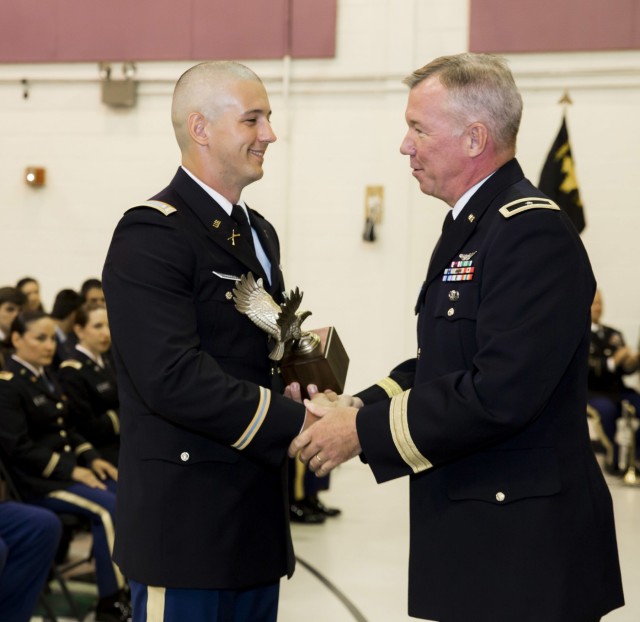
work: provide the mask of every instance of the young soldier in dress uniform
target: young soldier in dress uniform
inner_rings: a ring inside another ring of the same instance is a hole
[[[349,457],[362,453],[379,482],[410,476],[410,522],[409,615],[439,622],[592,622],[623,603],[611,497],[590,445],[585,411],[590,306],[596,286],[586,252],[568,216],[527,180],[514,156],[522,102],[507,64],[496,56],[464,54],[436,59],[408,77],[407,133],[401,146],[423,193],[442,199],[452,208],[430,262],[418,301],[417,357],[356,398],[342,397],[333,413],[328,405],[315,410],[326,416],[292,444],[291,453],[303,449],[301,456],[321,476]]]
[[[46,371],[55,351],[55,322],[41,311],[23,313],[15,319],[11,328],[11,340],[15,350],[7,364],[7,370],[0,375],[0,448],[16,487],[25,502],[47,508],[57,513],[70,513],[90,518],[99,598],[94,618],[99,622],[129,622],[130,614],[124,579],[111,560],[114,536],[115,492],[116,468],[101,458],[93,446],[67,424],[67,404],[56,382]]]
[[[305,423],[305,407],[280,394],[276,375],[266,334],[235,308],[232,292],[237,279],[249,272],[263,279],[264,286],[279,304],[284,287],[277,234],[271,224],[241,201],[242,188],[261,178],[267,147],[277,139],[270,125],[270,104],[262,82],[251,70],[235,62],[200,63],[183,74],[174,89],[172,119],[183,162],[169,186],[146,203],[127,212],[117,226],[104,267],[103,284],[109,315],[120,397],[121,439],[118,493],[118,529],[115,559],[131,582],[135,622],[223,622],[276,622],[280,578],[293,572],[294,559],[289,529],[286,475],[286,448]]]

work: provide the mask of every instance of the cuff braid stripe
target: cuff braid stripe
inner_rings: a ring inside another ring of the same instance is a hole
[[[408,403],[409,395],[411,390],[407,390],[401,394],[393,397],[390,406],[390,424],[392,437],[395,445],[401,457],[411,468],[414,473],[418,473],[432,467],[432,464],[420,452],[413,441],[409,430],[408,421]]]
[[[264,422],[266,418],[266,414],[270,405],[271,393],[268,389],[260,387],[259,401],[257,409],[251,422],[241,436],[232,446],[233,447],[240,450],[244,449],[249,445]]]
[[[60,454],[57,452],[53,452],[51,456],[49,461],[42,472],[42,476],[46,478],[50,477],[61,458]]]
[[[402,387],[395,381],[391,377],[386,377],[377,383],[385,392],[388,396],[388,397],[392,398],[397,395],[401,394],[403,391]]]

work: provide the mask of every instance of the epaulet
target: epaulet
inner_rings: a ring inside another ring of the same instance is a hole
[[[14,375],[13,373],[6,371],[0,371],[0,380],[8,381],[12,379]]]
[[[162,213],[163,215],[168,216],[172,214],[178,210],[171,205],[165,202],[154,200],[150,200],[138,204],[129,209],[136,209],[142,207],[148,207],[156,210]]]
[[[549,199],[541,197],[529,197],[527,198],[522,198],[511,202],[501,207],[499,211],[505,218],[509,218],[522,212],[534,209],[543,209],[560,210],[560,207],[554,202]]]
[[[64,361],[60,364],[60,369],[62,369],[67,367],[71,367],[77,370],[80,370],[83,366],[81,362],[77,360],[73,359],[69,359]]]

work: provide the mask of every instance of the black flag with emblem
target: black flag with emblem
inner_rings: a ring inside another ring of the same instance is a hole
[[[539,189],[560,206],[568,215],[576,228],[581,233],[584,229],[586,224],[576,176],[566,122],[567,117],[563,116],[561,127],[544,164],[540,178]]]

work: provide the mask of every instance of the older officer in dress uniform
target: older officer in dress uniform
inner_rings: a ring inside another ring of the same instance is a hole
[[[334,413],[326,406],[316,410],[329,413],[291,445],[320,475],[361,451],[379,483],[409,474],[411,506],[409,615],[444,622],[592,622],[623,603],[611,497],[590,446],[585,413],[590,304],[596,287],[587,255],[569,218],[526,179],[514,156],[522,103],[511,74],[503,60],[492,56],[464,54],[436,59],[405,80],[410,88],[406,117],[408,131],[401,147],[423,192],[441,199],[453,208],[432,258],[417,302],[418,332],[417,357],[356,399],[341,398]]]
[[[131,582],[135,621],[194,622],[267,622],[276,620],[280,577],[293,573],[294,560],[289,528],[286,489],[286,456],[289,443],[302,428],[306,415],[303,406],[271,389],[274,378],[267,335],[235,309],[232,291],[237,278],[249,272],[260,278],[277,303],[282,301],[283,282],[278,239],[273,226],[242,202],[241,189],[262,177],[266,148],[277,139],[270,125],[270,104],[262,82],[251,70],[235,62],[206,62],[189,69],[179,80],[174,91],[172,119],[183,162],[170,184],[150,201],[127,212],[116,228],[102,275],[109,315],[120,397],[121,439],[115,559]]]

